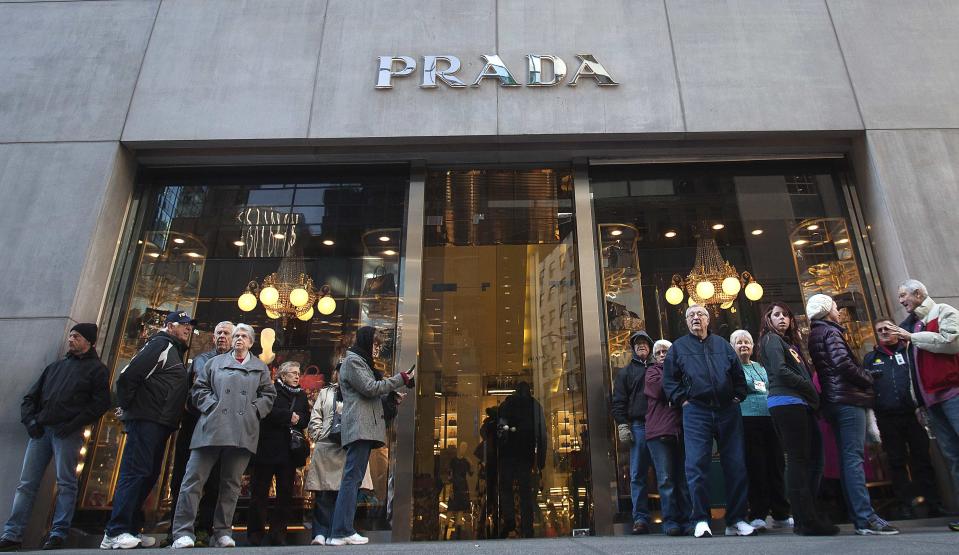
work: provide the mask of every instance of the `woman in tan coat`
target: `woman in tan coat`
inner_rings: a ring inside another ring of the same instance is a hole
[[[338,400],[338,370],[334,370],[328,386],[320,391],[313,408],[308,428],[308,432],[314,445],[305,480],[305,490],[316,492],[313,516],[312,545],[324,545],[330,534],[332,515],[341,481],[346,458],[346,450],[337,442],[330,440],[329,436],[333,411],[342,413],[342,400]],[[360,489],[374,489],[368,466]]]

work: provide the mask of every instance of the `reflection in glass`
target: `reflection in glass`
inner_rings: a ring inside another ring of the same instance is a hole
[[[426,234],[423,263],[423,331],[420,339],[419,380],[415,436],[413,540],[569,536],[572,528],[591,527],[581,347],[570,174],[551,170],[517,171],[430,171],[427,183]]]

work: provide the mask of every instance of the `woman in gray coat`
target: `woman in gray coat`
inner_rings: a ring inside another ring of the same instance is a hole
[[[369,460],[371,450],[385,444],[386,426],[382,397],[405,385],[412,387],[413,371],[386,378],[374,370],[373,359],[378,354],[379,344],[375,341],[376,329],[366,325],[357,331],[356,338],[341,366],[339,379],[343,402],[341,430],[342,445],[347,451],[343,474],[332,516],[332,528],[327,545],[368,544],[368,538],[360,535],[353,528],[358,490]]]
[[[174,548],[194,547],[194,526],[201,492],[214,465],[219,461],[221,465],[219,493],[214,518],[215,547],[234,547],[236,542],[232,538],[232,522],[240,489],[242,475],[252,454],[256,452],[259,436],[260,420],[270,413],[276,394],[268,367],[249,352],[255,340],[255,332],[251,326],[242,323],[236,325],[232,336],[233,350],[213,358],[199,371],[190,396],[201,413],[190,445],[191,451],[180,492],[173,522]]]

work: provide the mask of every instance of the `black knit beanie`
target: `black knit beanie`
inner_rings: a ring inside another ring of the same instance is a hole
[[[75,331],[77,332],[93,345],[96,343],[98,331],[98,326],[93,323],[80,323],[71,328],[71,331]]]

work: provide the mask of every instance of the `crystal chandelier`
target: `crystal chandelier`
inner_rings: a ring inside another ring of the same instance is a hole
[[[672,283],[665,295],[667,302],[673,305],[678,305],[683,301],[685,289],[688,305],[718,305],[722,309],[730,309],[741,290],[745,289],[744,293],[749,300],[758,301],[764,293],[762,287],[749,272],[744,272],[740,275],[735,267],[721,256],[715,238],[700,236],[697,240],[697,249],[694,264],[685,280],[677,274],[672,277]]]
[[[276,272],[270,274],[263,279],[261,285],[252,280],[237,302],[240,309],[246,312],[252,311],[257,306],[257,298],[263,305],[267,316],[273,319],[281,319],[284,326],[289,318],[296,318],[302,321],[309,321],[314,315],[314,303],[322,314],[331,314],[335,308],[335,301],[332,297],[330,287],[325,284],[318,293],[314,287],[312,278],[306,274],[304,259],[286,256],[282,259]]]

